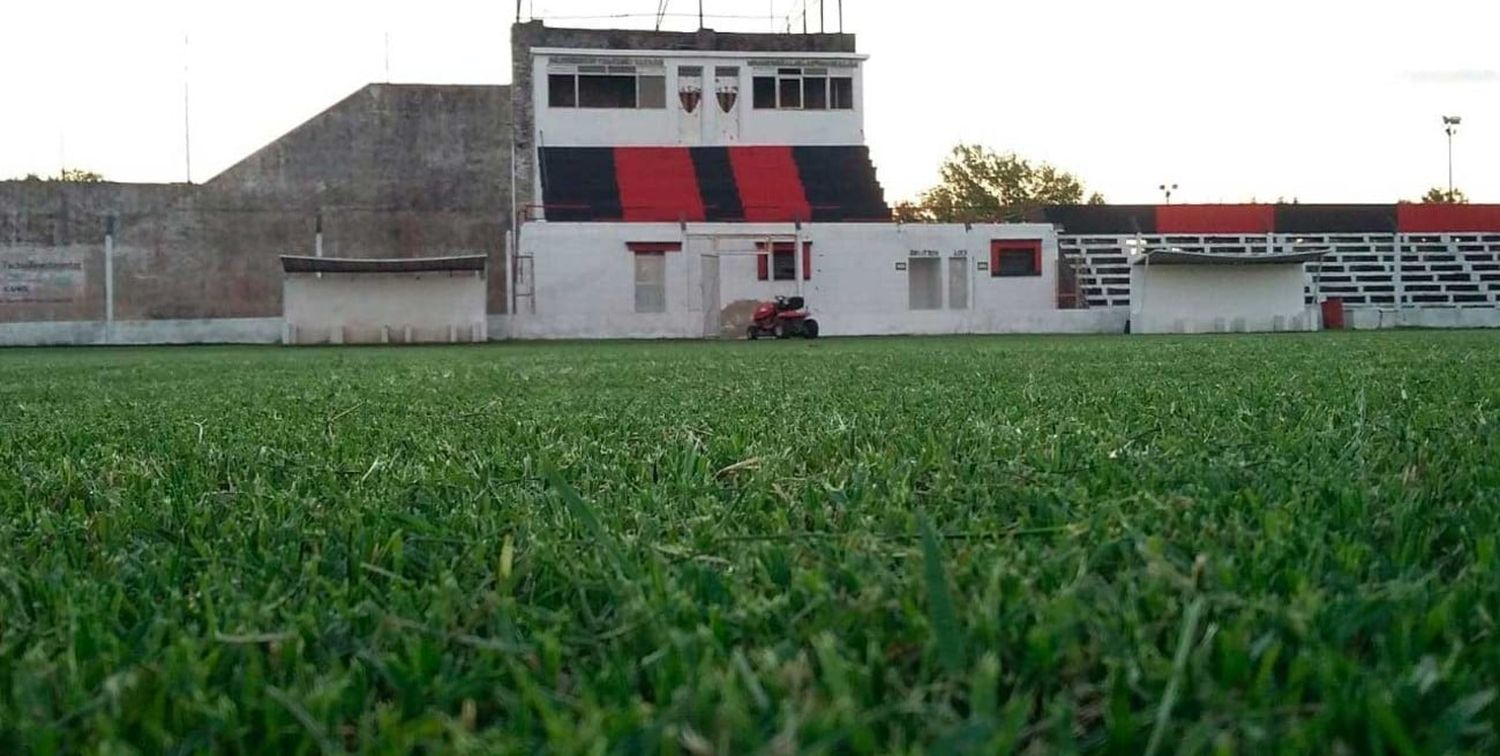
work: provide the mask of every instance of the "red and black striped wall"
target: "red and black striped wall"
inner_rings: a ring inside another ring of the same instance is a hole
[[[1371,234],[1474,233],[1500,233],[1500,205],[1441,205],[1404,203],[1392,205],[1341,205],[1319,204],[1270,205],[1256,204],[1218,205],[1138,205],[1060,206],[1043,208],[1034,219],[1058,225],[1060,233],[1071,235],[1219,235],[1359,233]]]
[[[866,146],[748,146],[744,147],[554,147],[541,149],[541,173],[545,214],[552,221],[676,222],[680,221],[817,222],[890,221],[891,215]]]

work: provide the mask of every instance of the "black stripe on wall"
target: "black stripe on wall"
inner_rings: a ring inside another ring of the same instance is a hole
[[[1335,205],[1294,204],[1276,206],[1276,233],[1371,233],[1375,234],[1394,233],[1397,228],[1397,213],[1395,205]]]
[[[709,221],[736,221],[744,219],[744,211],[731,163],[727,147],[700,147],[689,150],[691,155],[705,212],[705,218]]]
[[[542,178],[544,210],[549,221],[565,222],[621,220],[623,216],[615,165],[613,147],[550,147],[541,149]]]

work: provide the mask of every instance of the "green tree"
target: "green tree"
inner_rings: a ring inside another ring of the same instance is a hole
[[[100,183],[106,181],[102,174],[84,169],[64,168],[59,174],[44,178],[34,173],[30,173],[20,180],[27,181],[60,182],[65,183]]]
[[[1013,153],[998,153],[984,146],[960,144],[946,158],[940,169],[940,183],[922,193],[918,200],[898,203],[893,210],[894,218],[901,222],[1018,222],[1026,220],[1031,210],[1040,206],[1079,204],[1085,202],[1085,187],[1081,180],[1069,173],[1044,162],[1031,162]],[[1104,199],[1098,192],[1087,196],[1087,204],[1104,204]]]
[[[1423,204],[1468,204],[1468,199],[1462,191],[1457,189],[1450,190],[1439,187],[1433,187],[1420,199]]]

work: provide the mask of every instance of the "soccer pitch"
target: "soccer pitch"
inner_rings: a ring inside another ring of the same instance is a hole
[[[220,348],[0,350],[0,753],[113,749],[286,753],[432,750],[686,753],[1085,750],[1494,751],[1500,678],[1500,332],[1395,332],[1203,337],[1019,337],[650,344],[511,344],[465,348]]]

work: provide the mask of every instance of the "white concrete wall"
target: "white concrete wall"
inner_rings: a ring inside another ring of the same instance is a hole
[[[1304,303],[1305,267],[1301,263],[1280,265],[1179,265],[1131,266],[1131,333],[1195,333],[1306,330],[1316,326]]]
[[[535,313],[514,314],[504,328],[516,338],[702,338],[714,304],[704,301],[703,258],[718,257],[719,311],[727,323],[774,295],[802,292],[826,335],[842,335],[1114,331],[1123,330],[1122,314],[1088,314],[1056,310],[1056,238],[1050,225],[994,225],[969,228],[960,225],[814,224],[804,226],[803,239],[812,243],[813,278],[805,281],[759,281],[754,238],[790,241],[797,229],[791,224],[689,224],[686,229],[676,224],[574,223],[533,223],[522,228],[521,252],[534,257]],[[633,259],[629,242],[682,242],[683,251],[666,253],[667,312],[658,314],[635,313]],[[996,278],[987,270],[992,239],[1037,239],[1042,241],[1042,274],[1034,277]],[[914,253],[941,259],[944,309],[912,311],[909,307],[907,266]],[[952,259],[963,260],[968,272],[967,309],[953,309],[949,266]]]
[[[182,319],[139,321],[117,321],[111,330],[103,321],[68,321],[0,323],[0,346],[103,345],[200,344],[271,344],[280,342],[283,334],[282,318],[245,318],[241,319]]]
[[[430,272],[426,273],[354,273],[288,274],[284,283],[285,342],[292,344],[343,343],[432,343],[486,341],[486,282],[478,272]]]
[[[839,146],[864,144],[864,90],[861,70],[864,56],[847,54],[781,53],[706,53],[699,51],[611,51],[599,53],[598,57],[619,61],[662,61],[666,67],[666,109],[633,109],[551,108],[548,104],[548,68],[554,58],[569,60],[589,57],[589,52],[569,51],[564,55],[535,54],[533,99],[536,128],[536,144],[543,147],[610,146],[699,146],[752,145]],[[854,108],[850,110],[755,110],[752,84],[757,71],[776,72],[772,67],[750,67],[750,61],[783,60],[790,68],[817,62],[847,66],[830,69],[830,75],[854,77]],[[703,104],[690,115],[680,106],[678,71],[681,66],[701,66],[705,71]],[[726,115],[716,101],[714,69],[720,66],[736,66],[740,68],[739,95],[735,109]]]

